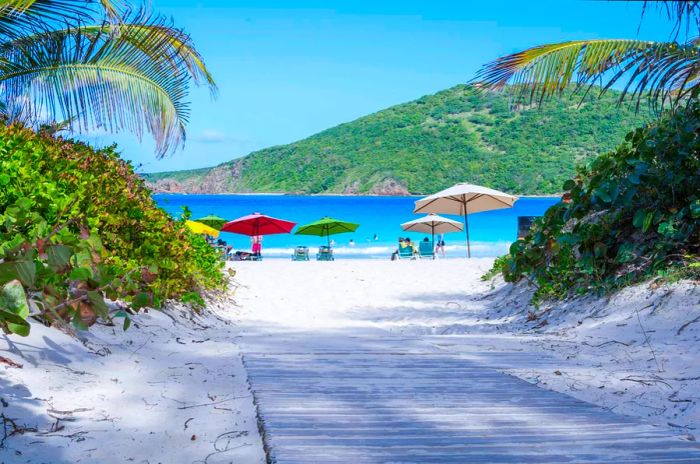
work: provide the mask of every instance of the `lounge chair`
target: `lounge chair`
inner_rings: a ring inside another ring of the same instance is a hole
[[[231,255],[231,260],[236,261],[262,261],[262,256],[253,254],[249,252],[241,251],[237,251]]]
[[[292,255],[292,261],[309,261],[309,252],[308,247],[304,246],[297,246],[294,251]]]
[[[399,243],[398,252],[398,258],[401,259],[413,259],[414,257],[414,251],[412,246],[411,245],[403,246]]]
[[[328,246],[320,246],[319,251],[316,256],[317,261],[334,261],[333,253],[332,249]]]
[[[434,259],[435,255],[434,243],[431,241],[420,241],[419,244],[419,258],[429,258]]]

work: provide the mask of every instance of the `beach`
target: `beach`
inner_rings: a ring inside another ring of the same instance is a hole
[[[179,217],[183,206],[187,206],[195,219],[214,213],[229,220],[257,212],[303,225],[316,221],[325,216],[330,216],[336,219],[359,224],[356,232],[333,235],[329,238],[291,234],[280,234],[264,236],[263,253],[266,257],[287,259],[298,245],[308,246],[313,253],[328,241],[332,241],[335,255],[344,259],[374,259],[387,260],[397,247],[399,237],[408,237],[415,241],[422,240],[430,235],[401,229],[401,224],[421,217],[413,213],[416,198],[409,196],[343,196],[321,195],[317,196],[299,195],[270,196],[258,195],[171,195],[155,194],[154,198],[158,204],[174,217]],[[517,238],[518,216],[540,216],[549,207],[560,200],[556,197],[524,198],[515,201],[515,207],[482,212],[469,217],[472,255],[480,257],[499,256],[506,253],[510,244]],[[445,233],[446,250],[450,257],[466,256],[465,233]],[[236,250],[250,251],[250,237],[222,232],[219,237]],[[451,219],[463,222],[464,217],[450,215]]]
[[[696,285],[683,283],[670,287],[635,286],[609,298],[593,298],[565,301],[555,308],[529,306],[530,288],[505,284],[499,279],[485,282],[479,277],[491,267],[492,258],[411,261],[339,260],[332,262],[294,262],[283,260],[229,263],[236,272],[229,298],[214,301],[202,315],[196,317],[177,307],[134,315],[134,324],[124,335],[118,327],[96,326],[76,339],[35,323],[29,338],[1,338],[0,355],[22,367],[2,362],[4,414],[20,431],[5,423],[6,438],[1,463],[131,462],[265,463],[257,417],[243,360],[259,340],[269,343],[279,337],[280,349],[292,334],[310,334],[309,346],[318,346],[336,334],[367,334],[371,337],[406,337],[459,356],[477,356],[484,365],[536,384],[673,431],[683,439],[692,438],[700,421],[697,355],[700,328],[685,311],[700,300]],[[528,310],[540,315],[528,321]]]

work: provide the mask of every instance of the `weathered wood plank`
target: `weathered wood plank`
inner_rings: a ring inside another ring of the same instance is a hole
[[[344,337],[339,333],[327,338],[296,333],[279,344],[258,336],[248,343],[243,336],[244,360],[260,417],[270,461],[279,464],[314,463],[461,463],[700,463],[700,445],[677,437],[674,431],[652,426],[636,419],[621,416],[563,394],[545,390],[497,370],[493,366],[511,367],[528,361],[523,353],[480,354],[476,346],[467,356],[447,353],[415,338],[396,338],[377,330],[363,336]]]

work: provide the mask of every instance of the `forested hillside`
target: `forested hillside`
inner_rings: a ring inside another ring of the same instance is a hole
[[[632,107],[617,104],[618,94],[610,92],[600,99],[589,98],[582,102],[580,95],[568,95],[538,107],[522,106],[506,93],[484,92],[467,85],[462,85],[407,103],[398,105],[329,129],[295,143],[267,148],[213,168],[145,175],[155,190],[193,193],[270,192],[381,194],[429,193],[463,181],[521,194],[543,194],[560,192],[564,181],[574,173],[574,166],[612,149],[622,142],[626,133],[643,122],[646,114],[644,106],[637,115]]]

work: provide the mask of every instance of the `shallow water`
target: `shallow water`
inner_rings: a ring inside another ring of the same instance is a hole
[[[422,240],[426,235],[401,231],[400,224],[421,216],[412,214],[414,202],[420,197],[317,196],[279,195],[192,195],[158,194],[153,196],[158,204],[175,217],[179,217],[185,204],[191,209],[193,219],[207,215],[214,214],[230,220],[256,211],[272,216],[305,224],[326,216],[361,224],[356,232],[332,236],[336,256],[371,258],[388,258],[396,248],[398,237],[409,237],[413,240]],[[560,199],[548,198],[520,198],[513,208],[477,213],[469,216],[469,220],[472,255],[476,257],[490,257],[504,254],[517,235],[517,216],[539,216]],[[263,246],[263,254],[267,257],[289,257],[294,246],[306,245],[313,248],[326,243],[326,238],[292,235],[266,235]],[[454,257],[465,256],[465,234],[458,232],[445,235],[447,255]],[[250,250],[249,237],[223,232],[220,237],[238,249]],[[446,216],[461,221],[459,216]]]

